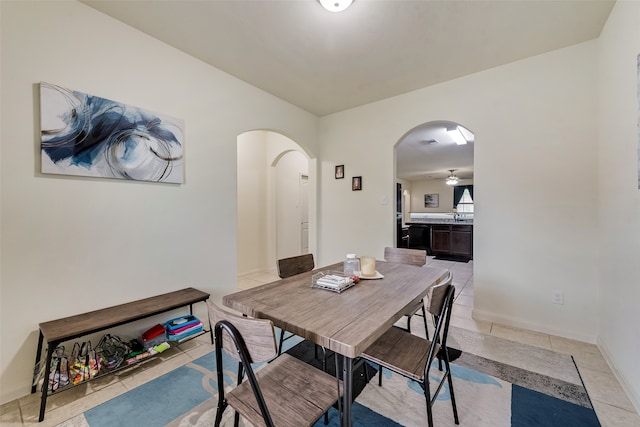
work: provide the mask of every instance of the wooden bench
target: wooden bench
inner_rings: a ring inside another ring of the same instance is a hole
[[[186,288],[181,290],[77,315],[38,324],[40,332],[36,357],[36,370],[31,392],[35,394],[37,387],[36,378],[41,357],[43,342],[47,342],[47,349],[39,421],[43,421],[49,389],[48,385],[52,355],[55,349],[60,343],[162,313],[186,306],[190,306],[190,313],[193,314],[193,303],[204,302],[209,298],[209,294],[193,288]]]

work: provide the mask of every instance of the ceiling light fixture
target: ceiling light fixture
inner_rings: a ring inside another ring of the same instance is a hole
[[[454,173],[455,170],[448,170],[450,171],[450,175],[446,178],[446,184],[449,185],[455,185],[459,183],[459,179]]]
[[[459,126],[456,126],[452,128],[447,128],[447,132],[453,139],[457,145],[464,145],[468,142],[462,132]]]
[[[318,0],[321,5],[327,10],[331,12],[341,12],[345,10],[352,4],[353,0]]]
[[[438,144],[437,140],[433,139],[428,139],[419,141],[421,143],[419,144],[428,145],[433,145]]]

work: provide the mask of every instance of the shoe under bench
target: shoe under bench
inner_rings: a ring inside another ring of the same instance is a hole
[[[36,375],[42,356],[43,343],[47,342],[47,348],[39,419],[40,423],[44,418],[47,398],[49,394],[48,384],[51,367],[51,360],[55,349],[60,343],[98,332],[183,307],[189,306],[191,315],[193,312],[193,304],[206,301],[210,294],[190,287],[180,290],[98,310],[46,322],[39,324],[39,338],[36,357],[36,368],[34,374],[34,381],[31,392],[35,393],[37,389]]]

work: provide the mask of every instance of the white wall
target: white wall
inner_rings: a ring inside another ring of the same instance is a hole
[[[211,292],[215,301],[236,288],[236,137],[252,129],[271,129],[288,136],[309,151],[316,151],[317,118],[77,2],[1,2],[1,226],[0,403],[29,393],[36,347],[38,323],[190,286]],[[44,175],[40,174],[38,87],[40,80],[180,118],[185,121],[185,185],[173,185]]]
[[[269,230],[272,213],[271,200],[271,177],[269,165],[266,161],[266,154],[268,146],[265,131],[251,131],[238,136],[237,163],[237,263],[238,275],[242,275],[273,268],[269,263],[269,249],[273,241],[270,237]]]
[[[617,1],[598,42],[599,99],[598,122],[599,126],[597,207],[599,213],[598,230],[601,264],[599,298],[600,321],[599,330],[599,345],[616,370],[620,380],[637,408],[640,412],[640,367],[637,360],[640,350],[640,262],[640,191],[638,187],[640,130],[639,81],[638,70],[640,50],[640,2]]]
[[[595,342],[597,319],[593,311],[597,304],[597,261],[595,193],[596,101],[595,83],[596,42],[592,41],[549,53],[361,107],[321,118],[319,133],[322,164],[320,252],[322,264],[338,261],[348,252],[369,253],[382,258],[384,246],[393,245],[394,207],[383,203],[384,197],[394,200],[393,147],[406,132],[419,124],[435,120],[449,120],[466,125],[475,132],[474,163],[474,195],[477,200],[474,226],[475,316],[532,329]],[[363,192],[351,192],[349,184],[332,179],[333,164],[345,164],[346,176],[363,175]],[[556,288],[565,291],[565,305],[551,304],[551,294]]]

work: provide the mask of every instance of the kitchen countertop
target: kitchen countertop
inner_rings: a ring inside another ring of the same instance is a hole
[[[448,224],[457,225],[473,225],[473,219],[466,219],[455,221],[452,219],[425,219],[423,220],[415,220],[406,223],[407,226],[416,225],[442,224],[450,225]]]

